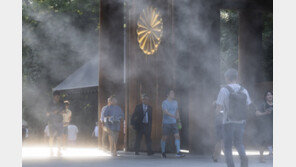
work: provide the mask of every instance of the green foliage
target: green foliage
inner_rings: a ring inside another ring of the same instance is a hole
[[[220,10],[220,34],[221,32],[220,41],[220,54],[221,62],[220,66],[221,72],[221,77],[227,68],[233,68],[238,69],[238,41],[239,19],[239,12],[234,10]],[[261,61],[262,69],[264,73],[264,77],[260,79],[263,81],[273,81],[273,17],[272,13],[263,13],[263,24],[262,41],[262,45],[263,53]]]
[[[56,64],[68,64],[68,73],[82,64],[77,60],[79,55],[73,57],[73,49],[66,43],[62,43],[60,40],[62,39],[54,39],[50,36],[42,29],[45,23],[42,23],[34,18],[34,16],[41,16],[46,14],[49,19],[57,17],[62,15],[62,17],[65,16],[69,17],[71,21],[69,24],[73,25],[78,31],[92,31],[96,34],[97,30],[99,11],[99,0],[30,0],[23,1],[23,14],[22,18],[23,22],[23,26],[25,26],[26,30],[30,30],[30,32],[33,32],[34,38],[38,39],[37,46],[30,41],[33,39],[26,39],[26,37],[23,37],[23,48],[22,46],[23,54],[22,56],[23,60],[23,74],[24,82],[29,81],[35,83],[43,77],[50,77],[45,74],[48,73],[50,69],[44,65],[44,57],[49,55],[42,55],[42,51],[52,49],[63,46],[64,52],[63,54],[59,53],[59,55],[52,55],[52,57],[47,59],[50,61],[56,61]],[[47,83],[53,84],[57,84],[61,78],[57,81],[55,81],[55,78],[49,78],[50,81]],[[35,45],[35,47],[31,46]],[[75,65],[72,67],[70,66]]]
[[[239,15],[238,11],[232,10],[221,10],[220,13],[220,53],[221,63],[220,65],[221,77],[225,71],[229,68],[232,68],[237,69],[238,67],[238,33],[239,19]]]
[[[42,119],[45,119],[41,115],[45,115],[45,110],[37,107],[42,107],[40,104],[42,100],[48,102],[51,98],[52,88],[54,87],[85,62],[89,60],[89,55],[82,55],[78,48],[75,46],[83,45],[85,41],[78,41],[70,36],[66,36],[61,32],[66,32],[71,30],[83,35],[86,34],[91,34],[94,38],[98,37],[99,5],[99,0],[23,0],[22,11],[23,38],[22,41],[22,66],[23,88],[23,119],[28,120],[29,126],[38,127],[43,123]],[[55,34],[54,34],[48,30],[52,27],[53,30]],[[77,44],[75,45],[71,44],[70,42]],[[77,34],[73,34],[75,37]]]

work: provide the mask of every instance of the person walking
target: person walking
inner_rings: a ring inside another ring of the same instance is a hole
[[[241,167],[248,167],[248,160],[243,142],[244,129],[245,129],[247,113],[249,108],[252,105],[249,95],[248,91],[239,84],[238,83],[238,74],[237,70],[233,69],[229,69],[224,73],[225,80],[227,84],[226,86],[221,88],[218,95],[216,102],[217,107],[216,108],[216,112],[220,112],[223,113],[223,138],[224,150],[226,161],[227,167],[235,167],[233,160],[232,151],[232,146],[235,146],[239,154],[241,162]]]
[[[50,135],[49,142],[50,150],[50,154],[53,155],[53,148],[52,150],[54,139],[56,138],[58,149],[57,155],[60,156],[61,154],[61,147],[63,128],[63,118],[62,113],[63,109],[63,105],[60,101],[60,96],[59,92],[53,92],[53,99],[48,106],[48,110],[46,114],[48,121],[48,126]]]
[[[162,130],[161,147],[162,155],[161,153],[162,158],[166,158],[165,148],[166,144],[167,137],[171,134],[173,134],[175,138],[175,143],[177,154],[176,152],[176,157],[184,157],[184,153],[183,155],[180,151],[180,138],[179,131],[177,123],[177,119],[178,121],[180,119],[179,114],[178,107],[178,103],[175,99],[175,94],[174,90],[170,90],[168,94],[167,95],[167,99],[162,102],[163,119],[162,120]]]
[[[121,124],[121,120],[124,119],[124,114],[121,109],[117,104],[117,99],[113,96],[109,99],[111,100],[111,104],[108,108],[107,106],[105,113],[104,111],[104,116],[106,120],[106,122],[105,126],[106,126],[108,130],[108,134],[110,147],[110,151],[112,156],[117,156],[117,142],[119,134]]]
[[[135,155],[139,155],[139,151],[142,137],[144,134],[145,138],[146,145],[147,151],[147,155],[153,155],[153,152],[151,148],[151,137],[152,117],[152,108],[149,104],[148,106],[149,98],[146,94],[143,94],[141,98],[142,102],[143,103],[139,104],[136,106],[133,114],[131,120],[132,125],[136,132],[135,151]]]

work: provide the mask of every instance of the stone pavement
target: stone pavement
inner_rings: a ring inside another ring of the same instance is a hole
[[[165,166],[174,167],[226,167],[223,155],[218,163],[213,162],[210,156],[201,156],[189,154],[186,154],[186,157],[182,158],[176,158],[174,154],[167,154],[168,158],[162,160],[159,153],[153,155],[148,157],[143,153],[137,156],[133,155],[133,153],[129,152],[119,152],[120,157],[114,157],[106,156],[86,158],[81,158],[77,157],[73,158],[60,158],[34,159],[23,159],[23,167],[68,167],[167,167]],[[268,157],[266,163],[259,163],[257,154],[249,156],[249,167],[272,167],[273,165],[272,158]],[[237,167],[239,167],[239,157],[234,155],[234,159]]]

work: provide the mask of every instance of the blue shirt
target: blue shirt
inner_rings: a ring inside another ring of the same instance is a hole
[[[162,110],[165,110],[169,112],[170,114],[175,115],[176,115],[176,113],[178,109],[178,104],[176,100],[168,101],[170,100],[164,100],[162,103]],[[171,124],[176,123],[176,119],[175,118],[163,113],[163,118],[162,123],[165,124]]]
[[[143,105],[143,110],[145,115],[142,121],[144,123],[148,123],[148,112],[146,112],[148,108],[148,105],[143,104],[142,107]]]
[[[106,109],[104,113],[104,117],[110,117],[109,121],[105,124],[107,128],[108,128],[113,131],[120,131],[120,120],[124,118],[124,114],[119,106],[113,105],[106,107]]]

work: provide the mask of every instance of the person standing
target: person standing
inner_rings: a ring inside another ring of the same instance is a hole
[[[239,84],[238,83],[238,74],[237,70],[233,69],[228,69],[224,75],[227,86],[221,88],[218,95],[216,102],[217,106],[215,111],[223,113],[223,138],[224,150],[226,161],[228,167],[234,167],[232,152],[233,143],[236,148],[239,154],[241,162],[241,167],[248,167],[248,159],[246,155],[245,148],[243,142],[244,128],[245,130],[247,112],[252,103],[249,96],[248,91]]]
[[[260,162],[265,162],[264,155],[263,157],[264,149],[267,148],[268,148],[270,156],[271,155],[272,155],[273,135],[273,94],[271,91],[267,91],[264,96],[264,102],[256,112],[258,128],[258,134],[256,135],[257,137],[259,148],[260,158]]]
[[[111,101],[111,105],[107,107],[105,113],[104,111],[104,116],[106,120],[105,126],[106,126],[108,130],[108,134],[110,147],[110,151],[112,156],[117,156],[117,147],[116,147],[120,129],[121,124],[121,120],[124,118],[124,114],[121,109],[117,104],[117,99],[113,96],[112,95],[110,99]]]
[[[180,151],[180,137],[177,122],[178,119],[179,121],[179,116],[178,105],[177,101],[175,99],[175,94],[174,90],[170,90],[168,94],[167,95],[167,99],[162,102],[163,119],[162,122],[162,135],[161,144],[162,158],[166,158],[165,148],[166,144],[167,137],[171,134],[173,134],[175,138],[175,142],[176,150],[177,152],[176,157],[184,157],[184,156]]]
[[[64,101],[65,108],[62,113],[63,117],[63,141],[62,146],[64,147],[66,144],[68,132],[68,126],[71,120],[72,114],[71,110],[69,109],[70,103],[67,99],[66,101]]]
[[[79,133],[77,126],[73,124],[68,123],[70,124],[67,126],[68,130],[67,129],[68,134],[67,136],[68,142],[70,146],[74,146],[76,145],[77,135],[78,131]]]
[[[50,103],[48,107],[48,110],[46,114],[48,121],[48,125],[50,136],[49,140],[50,152],[52,156],[53,154],[53,149],[52,149],[55,136],[57,138],[57,142],[58,150],[57,155],[60,156],[61,154],[61,147],[63,128],[63,118],[62,113],[63,109],[63,105],[60,101],[60,96],[59,92],[55,92],[57,91],[53,92],[53,99]]]
[[[148,106],[149,98],[148,96],[144,94],[141,98],[142,99],[142,103],[137,105],[135,108],[134,112],[131,119],[132,125],[136,132],[135,151],[135,155],[139,155],[139,151],[142,137],[144,134],[147,150],[147,155],[152,155],[153,153],[152,149],[151,148],[151,137],[152,117],[152,108],[149,104]]]

